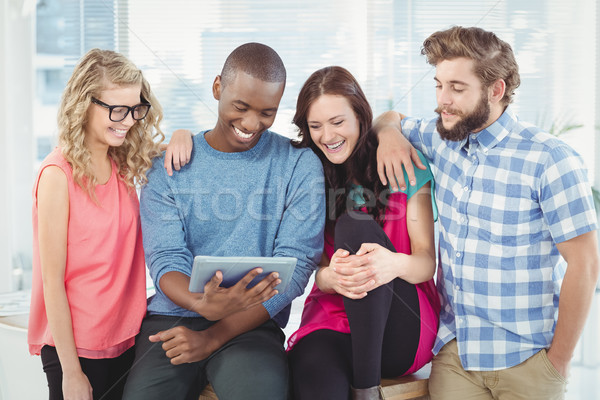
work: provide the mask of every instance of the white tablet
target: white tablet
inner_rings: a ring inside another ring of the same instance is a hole
[[[273,272],[278,272],[281,283],[275,287],[281,294],[285,291],[290,281],[298,259],[291,257],[229,257],[207,256],[195,256],[189,287],[190,292],[203,292],[205,284],[212,278],[217,271],[223,272],[223,280],[220,286],[227,287],[233,286],[251,270],[257,267],[261,267],[264,271],[254,278],[247,287],[252,287],[269,274]]]

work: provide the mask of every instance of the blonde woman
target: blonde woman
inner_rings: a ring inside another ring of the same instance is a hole
[[[145,183],[152,158],[160,153],[159,143],[165,138],[159,127],[163,111],[140,70],[124,56],[113,51],[93,49],[83,56],[74,71],[63,94],[58,116],[59,146],[43,161],[33,188],[33,219],[34,241],[33,279],[28,341],[30,354],[40,355],[49,386],[50,399],[120,399],[126,373],[133,359],[132,348],[146,310],[145,269],[136,187]]]

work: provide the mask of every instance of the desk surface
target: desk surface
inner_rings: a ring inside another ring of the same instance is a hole
[[[5,326],[26,331],[28,323],[29,314],[20,314],[16,315],[0,317],[0,326]]]

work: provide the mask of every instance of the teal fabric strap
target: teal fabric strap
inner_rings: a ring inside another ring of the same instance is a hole
[[[407,194],[407,201],[424,185],[428,182],[431,182],[431,199],[434,221],[437,221],[438,215],[438,211],[435,199],[435,183],[429,163],[423,154],[418,149],[417,151],[418,155],[422,163],[426,166],[425,170],[420,169],[413,165],[416,181],[415,185],[408,184],[409,182],[407,173],[404,167],[402,167],[404,180],[407,184],[406,190],[398,190]]]
[[[351,182],[349,192],[349,197],[352,202],[353,202],[353,207],[355,210],[364,207],[366,203],[364,199],[363,192],[363,186],[359,185],[352,183]]]
[[[437,221],[438,215],[437,204],[436,206],[434,191],[435,189],[433,175],[429,164],[427,160],[421,152],[417,150],[419,157],[426,167],[425,171],[418,168],[413,164],[416,181],[416,185],[407,185],[407,190],[398,190],[407,194],[407,201],[424,185],[428,182],[431,182],[431,198],[434,221]],[[363,207],[366,203],[363,196],[363,188],[361,185],[351,184],[349,194],[350,199],[353,201],[355,210]],[[407,173],[403,166],[404,181],[409,182]],[[391,188],[389,189],[393,192]]]

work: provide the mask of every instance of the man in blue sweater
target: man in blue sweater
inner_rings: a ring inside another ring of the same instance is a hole
[[[213,96],[219,101],[217,122],[214,128],[193,137],[193,150],[190,163],[172,176],[167,175],[161,158],[155,159],[141,194],[140,205],[146,261],[157,292],[149,301],[148,312],[136,341],[136,359],[125,389],[125,399],[175,399],[196,398],[209,381],[220,399],[286,399],[288,390],[287,363],[283,345],[284,335],[280,328],[288,322],[291,301],[302,293],[321,256],[325,215],[324,188],[321,163],[311,150],[292,148],[290,140],[267,130],[274,120],[284,90],[286,74],[282,60],[272,48],[258,43],[248,43],[237,48],[228,56],[222,71],[213,83]],[[192,293],[187,289],[195,255],[232,256],[290,256],[299,259],[287,291],[273,296],[278,279],[273,273],[251,289],[244,287],[258,272],[253,270],[241,283],[228,289],[219,287],[220,274],[208,284],[204,294]]]

